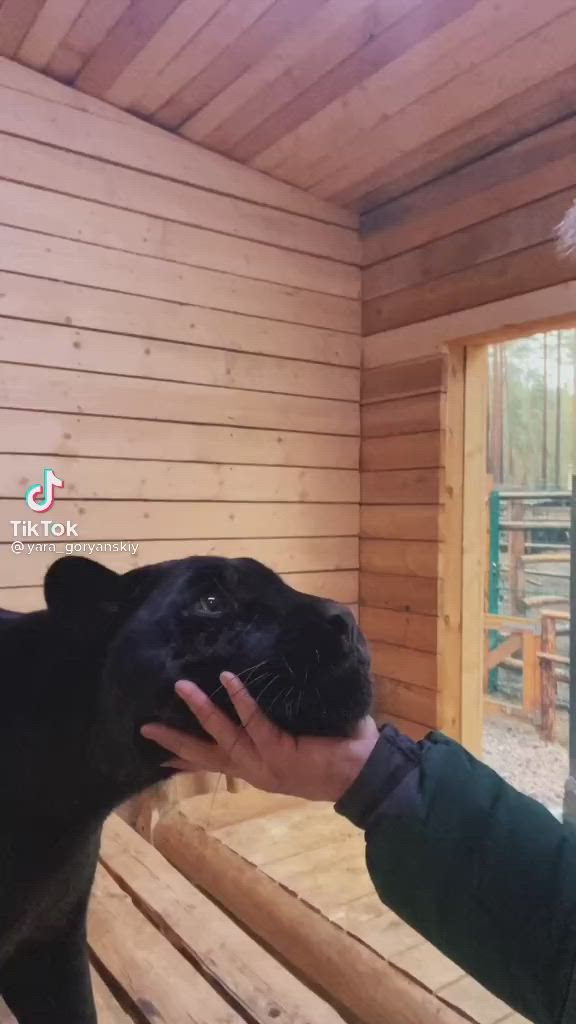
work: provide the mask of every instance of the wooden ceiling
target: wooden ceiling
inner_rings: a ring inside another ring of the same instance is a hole
[[[0,53],[212,149],[343,206],[367,211],[422,184],[576,111],[576,0],[0,0]]]

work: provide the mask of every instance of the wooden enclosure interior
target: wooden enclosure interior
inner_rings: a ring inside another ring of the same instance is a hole
[[[437,725],[474,746],[461,680],[472,646],[462,605],[479,591],[463,574],[464,522],[480,520],[472,495],[463,495],[464,466],[479,462],[477,449],[465,450],[465,425],[481,431],[483,390],[465,372],[483,361],[466,343],[519,334],[528,327],[575,319],[575,264],[557,259],[552,236],[576,186],[576,13],[573,0],[310,0],[5,0],[0,7],[1,283],[0,316],[2,464],[2,602],[13,607],[37,607],[44,555],[17,558],[9,552],[10,519],[21,518],[23,491],[40,465],[51,465],[67,484],[60,517],[79,521],[83,541],[134,540],[141,563],[194,551],[256,555],[298,586],[360,606],[360,620],[373,646],[379,717],[391,717],[415,736]],[[132,557],[96,554],[123,570]]]
[[[25,489],[46,463],[66,484],[58,505],[59,520],[78,522],[81,541],[130,540],[140,544],[137,556],[103,553],[103,560],[119,569],[196,552],[259,556],[298,587],[356,604],[358,584],[359,306],[358,238],[327,205],[265,178],[261,202],[259,174],[202,151],[203,163],[186,143],[5,60],[1,67],[0,125],[2,130],[1,234],[1,428],[4,439],[2,462],[2,603],[12,607],[33,608],[42,600],[38,587],[50,553],[17,559],[9,550],[10,520],[23,518]]]

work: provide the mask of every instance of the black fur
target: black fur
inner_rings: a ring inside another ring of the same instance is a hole
[[[97,857],[102,823],[116,804],[171,774],[160,766],[167,754],[138,734],[141,724],[158,719],[194,733],[200,728],[173,690],[178,678],[192,678],[232,715],[232,708],[217,679],[224,668],[238,673],[269,716],[293,734],[345,735],[369,709],[371,693],[367,648],[348,611],[335,603],[295,592],[256,560],[197,557],[143,568],[120,576],[85,558],[64,558],[52,565],[45,580],[47,610],[26,614],[0,612],[0,651],[3,665],[0,723],[0,991],[21,1024],[94,1024],[96,1018],[88,970],[85,933],[85,915]]]

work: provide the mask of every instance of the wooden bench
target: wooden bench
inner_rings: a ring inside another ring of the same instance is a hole
[[[270,798],[250,791],[234,795],[225,793],[185,801],[162,819],[154,834],[155,844],[174,865],[214,898],[319,991],[339,1006],[344,1015],[367,1024],[462,1024],[463,1020],[484,1024],[521,1024],[523,1018],[489,993],[382,904],[375,893],[365,866],[364,836],[334,812],[332,806],[285,798],[271,805]]]
[[[365,868],[363,836],[328,806],[247,791],[195,797],[167,813],[155,830],[156,849],[116,815],[106,824],[89,917],[89,937],[99,1024],[288,1024],[461,1024],[520,1024],[522,1019],[465,974],[378,901]],[[0,1024],[14,1019],[0,1008]]]
[[[187,880],[165,860],[163,856],[116,815],[109,820],[104,831],[101,860],[91,902],[89,933],[99,1024],[244,1024],[344,1024],[343,1018],[327,1001],[323,1000]],[[5,1008],[0,1014],[2,1024],[14,1021]]]

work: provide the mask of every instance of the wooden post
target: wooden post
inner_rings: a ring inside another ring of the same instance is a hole
[[[542,738],[549,743],[554,740],[555,732],[556,708],[556,676],[554,663],[545,657],[540,659],[541,671],[541,728]],[[556,656],[556,626],[553,618],[544,614],[542,618],[542,653]]]
[[[523,710],[529,717],[534,718],[541,706],[541,697],[540,688],[541,676],[538,661],[538,652],[541,643],[539,634],[531,632],[524,632],[522,639],[523,667]]]

